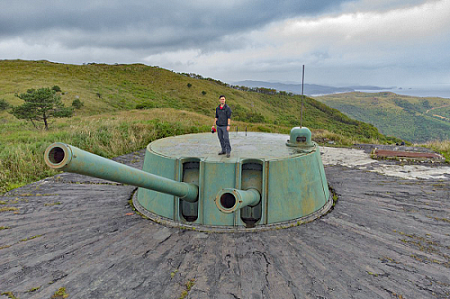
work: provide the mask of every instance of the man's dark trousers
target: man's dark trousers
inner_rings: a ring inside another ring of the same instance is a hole
[[[229,133],[227,130],[227,126],[217,126],[217,131],[219,140],[222,148],[222,152],[225,153],[229,153],[231,152],[231,148],[229,138]]]

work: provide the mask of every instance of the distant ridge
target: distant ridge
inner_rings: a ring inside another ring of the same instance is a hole
[[[356,92],[333,94],[315,97],[319,101],[338,110],[352,118],[370,123],[377,127],[383,134],[395,136],[414,143],[423,143],[435,140],[450,140],[450,99],[434,97],[418,97],[406,96],[384,91],[383,92],[373,93]]]
[[[382,90],[391,89],[391,88],[372,86],[360,86],[338,87],[329,86],[313,84],[304,84],[304,94],[309,96],[330,94],[348,92],[352,92],[358,90]],[[244,86],[253,88],[254,87],[261,87],[275,89],[278,91],[283,91],[290,92],[294,94],[302,94],[302,85],[300,84],[285,83],[273,82],[259,81],[247,80],[235,82],[234,81],[233,85]]]

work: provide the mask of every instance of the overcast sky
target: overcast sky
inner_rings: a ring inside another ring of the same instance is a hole
[[[305,82],[328,85],[368,84],[381,86],[450,85],[450,0],[213,0],[125,0],[13,0],[3,4],[0,13],[0,59],[48,60],[55,62],[78,64],[91,62],[104,63],[142,63],[181,72],[193,73],[227,82],[249,79],[286,82],[301,82],[301,70],[303,63],[306,69]]]

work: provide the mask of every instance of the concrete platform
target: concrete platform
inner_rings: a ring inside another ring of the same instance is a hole
[[[447,173],[438,179],[408,179],[380,174],[360,167],[328,164],[325,168],[329,184],[340,198],[333,210],[321,218],[310,223],[292,228],[254,233],[208,233],[165,227],[137,215],[128,204],[136,188],[67,173],[40,181],[13,191],[0,198],[0,293],[10,293],[19,298],[50,298],[60,287],[65,287],[68,298],[327,298],[450,298],[450,181]],[[117,158],[121,162],[141,168],[144,151]],[[393,162],[376,161],[378,166]]]

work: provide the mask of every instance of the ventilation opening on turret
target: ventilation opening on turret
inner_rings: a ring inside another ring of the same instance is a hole
[[[182,181],[188,183],[193,184],[199,186],[199,170],[200,164],[197,158],[194,160],[190,160],[183,163],[182,176]],[[198,201],[194,202],[190,202],[180,199],[180,208],[181,216],[188,222],[195,222],[198,218]]]
[[[55,147],[51,149],[48,155],[49,161],[54,164],[59,164],[64,160],[65,154],[64,150],[62,148],[58,147]]]
[[[241,190],[255,189],[262,195],[262,178],[263,168],[262,161],[252,160],[246,162],[242,165],[241,186]],[[262,214],[262,200],[255,206],[248,206],[241,209],[240,212],[241,219],[245,224],[246,227],[249,228],[255,227],[257,223],[261,220]]]

